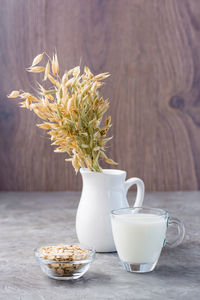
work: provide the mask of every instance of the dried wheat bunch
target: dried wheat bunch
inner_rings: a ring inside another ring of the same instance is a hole
[[[30,93],[22,91],[12,91],[7,98],[21,98],[20,107],[34,111],[44,122],[36,125],[40,128],[48,130],[47,134],[51,136],[52,145],[58,146],[55,152],[67,152],[70,157],[65,161],[71,161],[76,172],[82,167],[87,166],[89,170],[99,172],[103,171],[99,165],[99,157],[110,164],[116,164],[113,160],[108,158],[104,151],[105,145],[112,137],[106,138],[106,134],[111,126],[111,117],[106,117],[104,126],[100,127],[102,119],[109,106],[109,102],[98,95],[98,89],[103,85],[102,80],[108,77],[109,73],[104,73],[94,76],[86,66],[82,75],[80,73],[80,67],[78,66],[64,73],[62,77],[59,76],[59,66],[57,54],[53,55],[52,60],[45,52],[35,57],[31,66],[27,71],[35,73],[44,73],[44,82],[48,79],[51,85],[48,89],[39,84],[38,96],[35,96]],[[38,65],[42,60],[45,55],[47,58],[47,63],[45,67]]]

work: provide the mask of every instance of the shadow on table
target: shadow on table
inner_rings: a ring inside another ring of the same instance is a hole
[[[93,283],[91,282],[96,281],[101,282],[101,284],[107,283],[110,281],[111,277],[101,272],[97,273],[97,272],[90,271],[87,273],[82,277],[78,279],[74,280],[54,280],[55,279],[48,278],[54,286],[77,286],[84,285],[87,283]]]
[[[143,276],[147,277],[163,279],[179,280],[183,281],[188,280],[189,283],[199,284],[200,280],[200,261],[198,257],[198,249],[200,249],[200,242],[195,241],[191,242],[187,241],[175,248],[171,249],[164,248],[158,264],[154,272],[143,274],[129,274],[138,277]],[[80,279],[64,281],[49,279],[54,286],[67,286],[76,287],[84,285],[90,286],[92,284],[101,282],[101,285],[106,285],[111,283],[112,279],[112,275],[108,275],[103,273],[103,268],[98,271],[100,272],[89,271],[82,277]],[[131,280],[128,276],[126,280]],[[120,266],[116,265],[116,269]],[[126,277],[128,274],[124,271],[126,274]]]
[[[195,241],[191,242],[187,241],[175,248],[170,249],[168,248],[164,248],[161,257],[154,273],[153,272],[154,276],[159,276],[160,278],[169,277],[172,279],[180,279],[184,278],[190,280],[194,283],[200,283],[200,261],[198,257],[200,255],[198,254],[200,247],[200,242]]]
[[[193,283],[198,283],[200,282],[200,278],[199,273],[200,266],[186,265],[178,265],[170,266],[166,264],[160,264],[156,269],[153,274],[155,275],[153,276],[158,276],[159,278],[166,277],[173,279],[182,279],[180,278],[188,279],[192,279],[193,281]]]
[[[183,260],[189,262],[191,262],[191,257],[193,261],[195,259],[193,258],[200,254],[199,253],[200,245],[200,241],[186,241],[184,242],[175,248],[171,248],[164,247],[162,251],[161,257],[165,257],[165,258],[169,257],[170,259],[175,258],[176,258],[179,260]]]

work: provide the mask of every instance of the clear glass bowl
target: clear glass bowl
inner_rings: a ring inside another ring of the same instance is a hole
[[[48,246],[42,246],[34,250],[36,259],[39,263],[42,270],[45,274],[51,278],[61,280],[68,280],[77,279],[84,275],[87,271],[95,258],[95,250],[92,248],[86,247],[80,244],[72,244],[78,246],[82,249],[87,251],[87,257],[84,259],[75,260],[71,261],[66,261],[68,260],[62,261],[48,260],[40,257],[40,253],[39,252],[40,248],[46,247]]]

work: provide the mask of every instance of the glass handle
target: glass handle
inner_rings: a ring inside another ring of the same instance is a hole
[[[177,227],[178,231],[178,235],[176,239],[175,240],[170,242],[171,241],[166,241],[165,246],[168,248],[174,248],[176,247],[183,241],[185,233],[185,229],[184,225],[179,219],[175,218],[173,218],[169,217],[168,222],[168,227]]]

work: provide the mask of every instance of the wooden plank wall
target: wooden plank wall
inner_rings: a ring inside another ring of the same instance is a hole
[[[29,66],[34,56],[44,50],[52,54],[56,47],[63,68],[71,68],[81,62],[88,65],[94,73],[109,71],[112,75],[101,93],[110,99],[111,104],[110,109],[113,124],[112,133],[114,137],[108,149],[108,154],[119,163],[118,168],[127,170],[128,176],[139,176],[145,181],[147,190],[195,190],[200,188],[200,1],[196,0],[41,0],[0,0],[0,190],[76,190],[82,188],[80,175],[76,176],[72,166],[64,161],[65,155],[54,153],[47,136],[35,124],[39,120],[31,113],[18,108],[15,100],[7,100],[6,96],[10,90],[22,88],[28,90],[35,86],[36,75],[27,73],[24,68]]]

